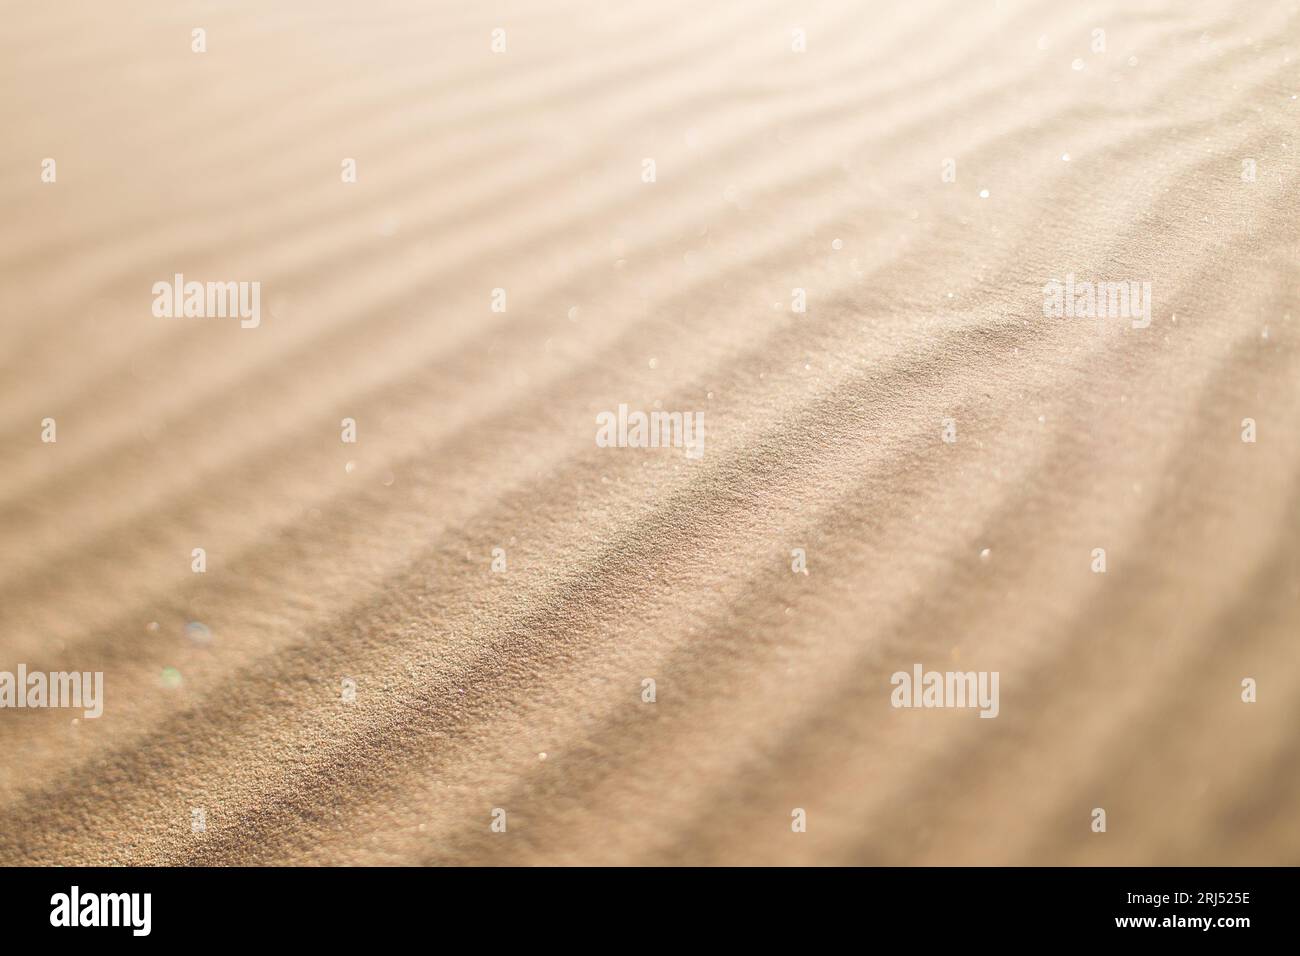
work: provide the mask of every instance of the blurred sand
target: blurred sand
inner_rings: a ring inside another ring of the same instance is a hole
[[[104,670],[105,716],[0,709],[0,863],[929,863],[1300,864],[1300,8],[1297,4],[970,2],[665,4],[314,2],[8,4],[0,48],[0,271],[5,291],[0,350],[0,668]],[[891,709],[889,675],[913,665],[1001,672],[1001,715]],[[1153,324],[1043,318],[1041,285],[1062,274],[1153,282]],[[594,415],[620,404],[706,412],[707,453],[594,447]],[[150,286],[179,272],[192,279],[261,281],[262,327],[152,316]],[[806,549],[809,575],[791,573],[791,549]],[[58,444],[38,440],[45,416],[58,420]],[[342,418],[357,419],[359,443],[340,442]],[[1090,832],[1092,807],[1107,809],[1108,833]],[[357,159],[358,183],[340,183],[342,158]],[[1242,678],[1258,680],[1258,703],[1240,702]],[[40,182],[42,158],[57,159],[57,184]],[[789,310],[794,287],[808,289],[807,314]],[[208,572],[190,573],[193,547],[207,549]],[[208,52],[190,52],[194,26],[208,30]],[[506,28],[507,53],[489,51],[492,28]],[[488,308],[495,287],[509,290],[506,314]],[[807,809],[808,833],[790,832],[794,807]],[[1107,549],[1108,573],[1089,570],[1094,547]],[[506,834],[488,830],[495,807],[508,811]],[[1257,420],[1258,442],[1240,441],[1242,418]],[[642,158],[656,159],[657,183],[641,182]]]

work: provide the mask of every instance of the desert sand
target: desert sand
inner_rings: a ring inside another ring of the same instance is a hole
[[[103,716],[65,709],[0,709],[0,864],[1297,864],[1300,858],[1300,14],[1295,2],[983,2],[503,3],[29,3],[10,3],[0,44],[0,275],[0,670],[103,672]],[[999,673],[1000,713],[891,707],[891,674],[914,668]],[[705,452],[597,445],[596,416],[619,408],[704,413]],[[152,287],[178,274],[200,282],[260,282],[260,321],[154,315]],[[1150,319],[1044,316],[1044,284],[1077,280],[1151,283]]]

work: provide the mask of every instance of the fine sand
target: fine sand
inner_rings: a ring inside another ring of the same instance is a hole
[[[1300,864],[1300,9],[1293,2],[699,2],[7,3],[0,41],[0,274],[0,671],[103,671],[105,713],[0,708],[0,864],[823,864]],[[913,668],[999,672],[1001,712],[892,708],[890,674]],[[705,413],[705,450],[596,447],[596,416],[619,407]],[[1044,316],[1044,283],[1064,278],[1152,283],[1152,321]],[[260,282],[260,323],[153,315],[153,284],[186,280]]]

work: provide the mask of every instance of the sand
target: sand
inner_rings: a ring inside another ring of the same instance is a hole
[[[1300,99],[1300,12],[1293,3],[1055,2],[436,3],[291,3],[14,4],[0,42],[3,319],[0,334],[0,670],[103,672],[104,712],[0,708],[0,864],[1294,864],[1300,861]],[[1000,712],[891,707],[891,674],[923,668],[1000,674]],[[619,408],[704,414],[704,451],[597,446],[597,415]],[[260,283],[260,320],[155,315],[152,286],[185,280]],[[1045,283],[1150,282],[1150,318],[1044,316]]]

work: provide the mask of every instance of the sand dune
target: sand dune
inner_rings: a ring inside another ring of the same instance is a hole
[[[1024,864],[1275,864],[1300,862],[1300,439],[1300,11],[1292,4],[983,2],[543,4],[303,3],[10,4],[0,55],[3,316],[0,334],[0,670],[103,672],[105,711],[0,708],[0,864]],[[1000,674],[1000,713],[891,707],[891,675],[914,668]],[[701,456],[675,448],[598,447],[596,416],[619,408],[704,414]],[[260,319],[155,316],[153,286],[178,274],[193,282],[259,282]],[[1045,316],[1044,285],[1070,281],[1150,283],[1150,316]]]

